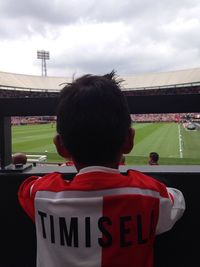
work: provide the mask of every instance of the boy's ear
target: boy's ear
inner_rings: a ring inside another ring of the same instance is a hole
[[[62,137],[58,134],[54,136],[53,140],[54,144],[56,147],[58,154],[62,157],[66,159],[71,158],[71,156],[68,150],[64,147],[62,142],[61,138]]]
[[[134,144],[134,142],[135,130],[133,128],[129,128],[126,138],[122,147],[122,153],[125,154],[126,154],[130,153],[133,148]]]

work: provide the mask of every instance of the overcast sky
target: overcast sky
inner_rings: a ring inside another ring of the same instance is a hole
[[[200,0],[195,0],[0,0],[0,71],[37,75],[41,75],[41,62],[37,57],[37,50],[45,50],[50,52],[50,58],[47,62],[47,76],[70,76],[75,73],[79,75],[85,73],[103,74],[114,69],[120,74],[129,74],[157,72],[184,69],[189,68],[200,67]]]

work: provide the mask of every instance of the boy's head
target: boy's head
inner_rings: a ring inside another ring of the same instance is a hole
[[[119,161],[123,153],[129,153],[133,145],[133,132],[131,128],[131,121],[127,103],[125,98],[120,89],[120,82],[115,79],[115,73],[112,72],[103,76],[89,75],[85,75],[75,80],[71,83],[66,85],[61,91],[57,111],[57,131],[59,135],[56,137],[55,142],[58,152],[64,157],[71,157],[75,163],[76,162],[86,165],[106,165],[110,163],[115,163]]]

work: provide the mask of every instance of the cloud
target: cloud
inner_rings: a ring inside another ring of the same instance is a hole
[[[199,66],[200,42],[199,32],[200,28],[200,3],[196,0],[147,0],[89,0],[75,0],[71,1],[59,0],[7,0],[0,3],[1,16],[0,21],[0,70],[36,74],[40,73],[40,61],[36,59],[36,51],[42,49],[50,51],[50,59],[47,63],[49,75],[70,75],[75,72],[82,73],[90,72],[103,73],[115,69],[122,74],[161,71]]]

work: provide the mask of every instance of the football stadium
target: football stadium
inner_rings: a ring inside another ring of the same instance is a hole
[[[200,100],[200,68],[195,68],[168,72],[126,75],[117,74],[122,81],[122,90],[128,102],[131,117],[132,125],[136,132],[134,148],[129,154],[125,155],[125,165],[119,167],[120,172],[126,174],[130,168],[150,175],[164,183],[169,187],[174,187],[182,191],[186,200],[186,211],[183,217],[169,233],[158,235],[155,244],[155,267],[189,266],[194,267],[198,266],[198,247],[195,240],[200,234],[197,216],[199,187],[198,180],[200,176],[200,110],[199,106]],[[1,239],[3,246],[3,252],[0,259],[0,266],[11,267],[36,267],[36,241],[34,225],[19,205],[17,198],[18,189],[23,180],[30,176],[42,176],[54,171],[60,173],[67,179],[72,179],[76,173],[75,166],[59,166],[65,161],[57,155],[52,140],[56,132],[56,107],[59,93],[65,84],[72,82],[73,77],[58,77],[38,76],[0,72],[0,156],[1,164],[0,173],[3,189],[1,194],[2,212]],[[16,153],[26,153],[28,160],[26,164],[12,164],[12,155]],[[159,166],[152,166],[148,164],[149,154],[153,151],[159,153]],[[72,240],[73,231],[70,227],[69,233],[65,228],[66,237]],[[53,223],[51,219],[51,238],[54,230]],[[138,236],[139,241],[145,241],[145,236]],[[129,232],[129,228],[124,228],[124,236]]]
[[[126,164],[131,165],[146,164],[148,160],[148,156],[151,151],[156,151],[160,156],[160,164],[200,164],[200,144],[199,140],[200,130],[200,112],[165,113],[160,113],[146,114],[131,114],[134,129],[136,130],[136,137],[134,150],[128,155],[126,155]],[[200,69],[191,69],[185,70],[161,73],[135,75],[119,76],[123,81],[123,90],[126,97],[157,96],[174,96],[199,94]],[[56,131],[54,126],[55,117],[45,116],[39,117],[13,116],[11,121],[12,127],[12,153],[23,152],[29,155],[46,155],[46,163],[56,163],[61,160],[57,155],[53,144],[51,140]],[[0,72],[0,97],[5,99],[8,98],[35,98],[39,97],[50,98],[55,97],[61,89],[65,83],[72,81],[72,77],[44,77]],[[182,104],[177,102],[177,106]],[[31,156],[28,160],[31,161]]]

